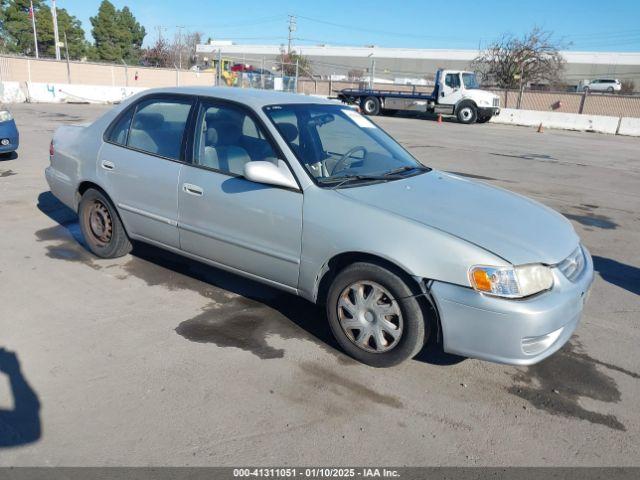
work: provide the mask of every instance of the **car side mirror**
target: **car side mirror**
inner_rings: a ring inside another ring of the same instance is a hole
[[[248,180],[258,183],[284,187],[299,190],[298,185],[287,165],[282,159],[276,159],[277,164],[271,161],[253,161],[247,162],[244,166],[244,177]]]

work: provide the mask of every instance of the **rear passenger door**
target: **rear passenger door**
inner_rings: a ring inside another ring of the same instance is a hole
[[[179,213],[178,217],[181,248],[185,251],[246,274],[293,288],[297,287],[301,245],[303,196],[301,192],[252,182],[243,177],[245,163],[253,161],[263,160],[276,162],[278,157],[283,158],[253,113],[235,104],[207,100],[203,102],[195,119],[192,159],[192,163],[184,166],[180,174]]]
[[[116,119],[106,134],[106,141],[101,149],[98,164],[98,175],[104,187],[115,202],[129,234],[133,237],[179,248],[179,237],[177,227],[178,183],[180,170],[184,161],[185,131],[194,98],[185,96],[155,96],[144,98]]]

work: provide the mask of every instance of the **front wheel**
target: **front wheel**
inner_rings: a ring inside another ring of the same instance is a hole
[[[341,271],[334,280],[329,289],[326,306],[329,323],[334,336],[345,352],[360,362],[376,367],[388,367],[396,365],[415,356],[424,345],[427,338],[425,320],[422,308],[409,287],[402,278],[395,273],[379,265],[361,262],[353,264]]]
[[[473,104],[467,103],[460,106],[457,111],[456,115],[459,122],[465,124],[471,124],[475,123],[478,117],[477,110]]]
[[[82,196],[79,207],[79,221],[81,230],[89,250],[97,256],[103,258],[115,258],[123,256],[131,251],[132,245],[116,211],[111,202],[103,193],[95,189],[88,189]]]

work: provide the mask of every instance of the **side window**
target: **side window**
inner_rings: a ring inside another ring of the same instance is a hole
[[[191,100],[157,98],[144,101],[139,104],[132,121],[127,144],[130,147],[161,156],[176,160],[181,160],[181,147],[186,124],[192,103]]]
[[[133,115],[134,108],[130,108],[126,113],[119,118],[111,128],[108,138],[108,141],[119,145],[125,146],[127,142],[129,131],[130,126]]]
[[[263,160],[275,161],[276,155],[264,132],[256,122],[240,108],[229,105],[220,105],[214,106],[205,104],[201,108],[197,120],[194,150],[194,164],[214,169],[222,172],[241,176],[244,172],[244,166],[247,162]]]
[[[459,75],[457,74],[447,74],[445,80],[445,84],[450,87],[453,88],[459,88],[460,86],[460,82]]]

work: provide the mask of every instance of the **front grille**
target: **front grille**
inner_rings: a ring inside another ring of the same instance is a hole
[[[500,99],[496,97],[496,98],[493,99],[493,107],[499,107],[500,105]]]
[[[570,281],[575,282],[579,278],[585,267],[586,263],[584,253],[581,246],[579,246],[568,257],[557,265],[558,268]]]

